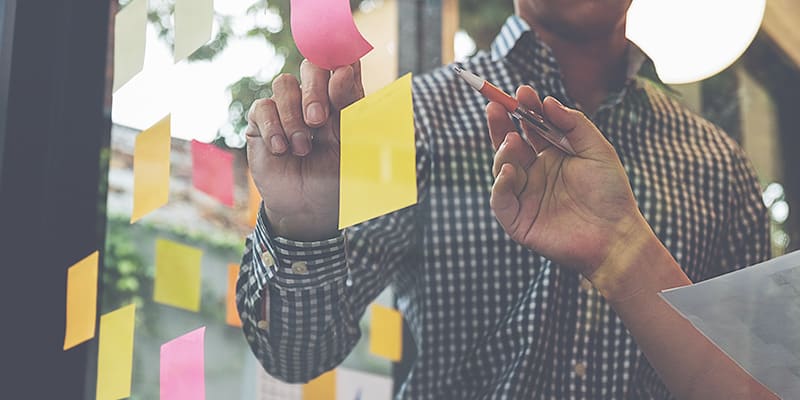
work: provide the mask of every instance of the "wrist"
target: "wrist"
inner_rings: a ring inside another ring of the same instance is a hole
[[[305,242],[318,241],[330,239],[337,236],[341,233],[337,228],[337,224],[336,217],[321,218],[317,217],[312,214],[299,214],[292,216],[285,216],[273,212],[268,208],[264,206],[264,216],[269,224],[274,235],[291,240]]]
[[[585,276],[608,301],[619,301],[633,297],[644,291],[649,291],[650,287],[649,274],[659,271],[650,268],[654,265],[662,265],[670,259],[674,263],[672,257],[643,218],[639,215],[639,220],[633,221],[620,237],[609,248],[609,252],[603,261]]]

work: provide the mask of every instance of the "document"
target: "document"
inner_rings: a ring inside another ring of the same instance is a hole
[[[747,268],[689,286],[662,291],[662,297],[722,350],[765,386],[784,399],[800,399],[800,250]]]

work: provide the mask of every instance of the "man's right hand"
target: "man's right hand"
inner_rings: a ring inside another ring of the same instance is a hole
[[[307,241],[326,239],[336,235],[338,223],[339,175],[340,149],[339,115],[341,110],[364,96],[359,63],[339,68],[332,72],[318,67],[305,59],[301,66],[301,84],[291,74],[282,74],[273,80],[273,96],[269,99],[259,99],[252,104],[247,116],[248,126],[246,133],[248,163],[255,183],[263,199],[269,221],[276,235],[296,240]]]

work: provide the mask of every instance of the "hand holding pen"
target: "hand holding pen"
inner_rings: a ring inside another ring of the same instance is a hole
[[[541,137],[565,153],[571,155],[575,155],[575,152],[563,132],[549,122],[534,108],[521,105],[519,101],[487,81],[458,66],[453,67],[456,74],[491,101],[502,105],[509,114],[519,120],[523,124],[527,132],[533,132],[536,136],[530,136],[526,135],[526,140],[537,141],[537,137]],[[540,146],[533,146],[535,144],[528,142],[539,151]]]

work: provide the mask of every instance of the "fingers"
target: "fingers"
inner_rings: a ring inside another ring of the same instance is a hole
[[[494,102],[490,102],[486,107],[486,112],[491,142],[496,152],[505,139],[507,132],[516,131],[517,129],[507,111],[501,104]]]
[[[568,108],[563,105],[556,99],[552,97],[547,97],[543,103],[543,109],[544,115],[551,123],[564,132],[571,145],[578,155],[585,155],[611,152],[615,154],[613,148],[596,127],[582,112]]]
[[[349,66],[341,67],[334,70],[330,78],[328,89],[328,94],[332,106],[337,110],[341,110],[356,101],[364,97],[364,91],[361,79],[361,74],[360,61]]]
[[[509,132],[498,150],[495,154],[493,168],[493,176],[497,177],[503,165],[509,163],[519,167],[521,170],[526,171],[536,159],[536,155],[533,151],[516,132]]]
[[[276,104],[272,99],[260,99],[253,102],[247,116],[248,124],[246,135],[248,146],[257,146],[262,147],[274,155],[282,155],[289,149],[289,145],[281,124]]]
[[[305,124],[310,127],[315,128],[322,126],[327,120],[329,113],[328,86],[330,75],[329,71],[316,66],[308,60],[303,60],[300,69],[302,96],[302,106]]]
[[[302,96],[299,83],[293,75],[289,74],[281,74],[273,80],[273,99],[276,105],[278,113],[280,117],[280,122],[291,149],[292,153],[298,156],[305,156],[311,152],[311,132],[309,127],[305,124],[302,107]]]
[[[517,174],[516,168],[510,164],[503,164],[493,186],[490,201],[490,205],[497,219],[506,231],[512,233],[512,227],[520,211],[520,205],[518,197],[514,190],[515,184],[515,178]]]
[[[541,115],[542,113],[542,103],[538,94],[531,86],[526,85],[518,88],[516,94],[517,101],[526,108],[532,110]],[[533,145],[536,152],[539,153],[552,144],[537,133],[536,128],[531,126],[527,123],[522,123],[521,125],[524,133],[529,141]]]

